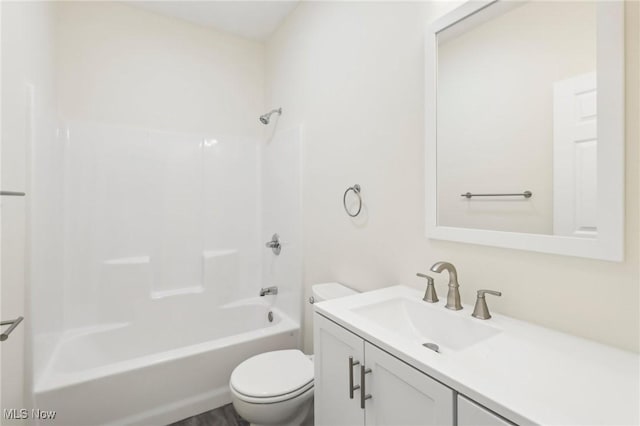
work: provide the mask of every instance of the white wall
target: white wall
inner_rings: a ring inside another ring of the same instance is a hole
[[[627,68],[626,261],[616,263],[431,240],[424,237],[424,99],[424,36],[427,23],[453,7],[453,3],[378,3],[302,2],[267,43],[266,73],[268,105],[281,105],[287,113],[280,119],[283,127],[302,122],[305,127],[303,216],[306,292],[313,283],[338,280],[364,291],[399,283],[424,288],[425,283],[414,276],[417,271],[425,272],[437,260],[449,260],[458,266],[463,303],[473,304],[477,288],[501,289],[503,296],[489,301],[494,311],[638,352],[639,326],[638,177],[638,73],[638,2],[627,2]],[[361,184],[366,207],[364,218],[351,221],[342,210],[342,191],[355,183]],[[310,309],[306,306],[305,347],[311,349]],[[435,285],[440,295],[446,294],[446,277],[437,276]]]
[[[62,118],[113,123],[163,130],[170,130],[194,133],[239,134],[256,139],[261,136],[262,128],[256,118],[263,113],[263,46],[259,43],[115,2],[58,2],[57,7],[57,81],[59,107]]]
[[[30,167],[39,167],[45,170],[56,170],[56,156],[49,156],[54,146],[55,137],[53,99],[53,12],[51,4],[44,2],[2,2],[2,189],[27,192],[26,198],[2,197],[2,270],[1,285],[2,297],[1,316],[3,320],[24,316],[25,320],[0,347],[2,354],[2,393],[1,408],[21,408],[29,405],[29,401],[23,397],[30,394],[31,360],[32,342],[27,338],[30,329],[38,327],[55,334],[61,328],[61,272],[56,262],[59,253],[51,246],[60,240],[59,227],[51,226],[57,216],[56,210],[48,210],[48,217],[41,208],[47,208],[52,198],[59,195],[56,179],[42,180],[29,178]],[[29,303],[30,294],[41,291],[43,299]],[[37,240],[41,245],[29,255],[29,247]],[[31,275],[25,267],[29,262],[36,267]]]
[[[518,232],[553,234],[554,83],[596,70],[596,7],[594,2],[528,2],[443,42],[439,36],[438,56],[438,224],[448,226]],[[516,193],[531,190],[534,195],[530,200],[521,197],[465,199],[459,195],[463,193]]]

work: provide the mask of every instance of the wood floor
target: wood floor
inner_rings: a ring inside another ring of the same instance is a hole
[[[222,407],[191,417],[182,420],[174,423],[168,426],[249,426],[249,423],[242,419],[236,412],[231,403]]]

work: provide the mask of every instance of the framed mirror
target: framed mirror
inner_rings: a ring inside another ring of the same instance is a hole
[[[623,260],[624,208],[624,4],[620,1],[566,1],[549,2],[473,1],[464,4],[434,22],[428,30],[426,44],[426,231],[429,238],[616,261]]]

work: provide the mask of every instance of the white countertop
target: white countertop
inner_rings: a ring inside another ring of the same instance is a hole
[[[437,353],[421,346],[421,342],[412,341],[399,333],[394,333],[353,312],[352,309],[400,296],[421,300],[424,292],[405,286],[396,286],[314,304],[316,312],[330,319],[416,368],[510,420],[519,424],[564,425],[584,425],[588,424],[617,425],[640,425],[640,355],[496,314],[485,323],[501,330],[498,334],[462,350]],[[444,297],[433,307],[447,310],[447,314],[468,317],[473,321],[482,321],[470,317],[473,307],[466,305],[459,312],[444,309]]]

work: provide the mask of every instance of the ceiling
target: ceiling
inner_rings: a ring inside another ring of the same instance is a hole
[[[163,15],[181,19],[251,39],[263,41],[275,30],[295,7],[299,0],[274,1],[177,1],[131,1],[126,3],[133,6],[155,12]]]

